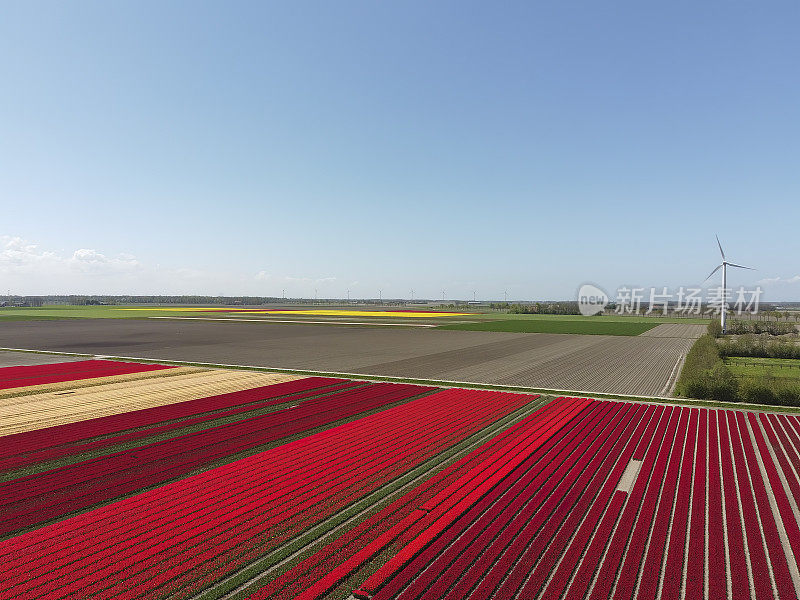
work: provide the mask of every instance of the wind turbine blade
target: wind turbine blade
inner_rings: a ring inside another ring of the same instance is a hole
[[[757,270],[757,269],[741,265],[735,263],[727,262],[728,265],[731,266],[744,269],[753,270]]]
[[[720,264],[710,273],[704,281],[704,282],[706,281],[720,269],[724,265]]]
[[[723,259],[724,262],[725,260],[725,255],[720,242],[718,236],[715,235],[720,251]]]

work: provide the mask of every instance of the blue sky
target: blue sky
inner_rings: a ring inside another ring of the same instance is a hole
[[[0,293],[148,293],[275,294],[366,297],[414,296],[484,298],[569,298],[587,280],[613,290],[619,285],[687,286],[700,283],[719,258],[713,235],[718,232],[731,259],[760,268],[756,273],[732,273],[731,285],[763,283],[768,300],[800,299],[800,203],[800,104],[798,3],[723,2],[630,2],[398,2],[278,3],[142,2],[4,3],[0,29],[0,237]]]

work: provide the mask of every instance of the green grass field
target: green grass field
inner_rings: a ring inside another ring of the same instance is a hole
[[[735,376],[741,379],[749,378],[754,379],[765,377],[782,380],[786,382],[795,382],[800,383],[800,360],[790,359],[756,358],[744,357],[730,357],[724,361]]]
[[[657,326],[660,322],[647,322],[607,320],[603,317],[596,317],[589,319],[579,320],[557,319],[529,319],[486,321],[471,323],[461,323],[440,326],[436,329],[527,333],[548,333],[594,335],[636,336]]]
[[[533,333],[557,333],[636,336],[662,323],[707,323],[708,319],[701,319],[606,315],[589,317],[578,315],[547,315],[511,314],[494,311],[470,314],[466,316],[442,317],[426,320],[383,316],[379,311],[373,316],[358,316],[358,320],[367,323],[377,320],[398,323],[414,323],[425,322],[436,324],[442,323],[439,329]],[[153,305],[151,311],[147,305],[127,306],[122,305],[108,306],[78,306],[53,305],[34,308],[0,308],[0,324],[4,321],[17,321],[63,319],[143,319],[153,317],[205,317],[238,319],[247,318],[268,321],[272,319],[286,319],[288,315],[275,316],[195,311],[163,310],[168,307]],[[320,321],[342,319],[297,315],[290,319]],[[297,308],[325,308],[325,305],[297,305]],[[124,310],[127,308],[136,308],[139,310]]]
[[[173,313],[158,310],[148,311],[130,311],[120,310],[124,306],[75,306],[59,305],[57,306],[47,306],[32,308],[12,308],[6,307],[0,308],[0,320],[32,320],[55,319],[71,319],[78,318],[89,319],[112,318],[142,318],[152,316],[168,315]]]
[[[708,324],[709,318],[694,318],[666,317],[655,314],[651,316],[634,315],[606,315],[594,316],[572,315],[534,314],[515,314],[491,311],[477,314],[462,318],[486,320],[536,320],[559,321],[595,321],[632,323],[630,322],[660,324],[664,323],[687,324]]]

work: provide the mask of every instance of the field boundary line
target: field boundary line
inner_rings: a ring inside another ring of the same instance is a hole
[[[601,392],[595,392],[587,390],[570,390],[551,388],[543,388],[464,381],[430,379],[361,373],[299,369],[250,365],[204,362],[157,358],[113,355],[1,347],[0,351],[25,352],[66,356],[99,357],[106,359],[147,362],[183,366],[194,366],[207,368],[238,369],[313,376],[342,377],[355,380],[418,384],[446,388],[451,387],[548,395],[589,397],[600,400],[622,400],[634,402],[653,402],[673,406],[693,406],[703,408],[717,408],[725,410],[740,410],[794,415],[800,412],[800,407],[754,404],[739,402],[721,402],[697,399]]]

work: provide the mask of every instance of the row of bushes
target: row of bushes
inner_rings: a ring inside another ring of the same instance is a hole
[[[767,321],[747,321],[733,320],[726,323],[727,333],[736,335],[751,334],[767,334],[775,336],[798,333],[795,325],[787,322]]]
[[[746,334],[734,339],[721,339],[717,341],[721,357],[750,357],[792,359],[800,359],[800,345],[787,340],[770,339],[766,336],[760,336],[752,334]]]
[[[726,343],[739,344],[739,340],[723,341],[719,345],[712,335],[705,335],[699,338],[687,355],[682,371],[676,386],[676,393],[680,396],[723,402],[743,402],[761,404],[789,406],[800,406],[800,385],[771,377],[745,378],[740,382],[723,361],[723,356],[744,356],[740,354],[723,354]],[[770,346],[785,343],[772,341],[766,344]]]
[[[715,339],[710,335],[701,336],[687,354],[681,374],[676,384],[676,393],[681,396],[719,401],[736,402],[737,398],[738,383],[736,378],[724,363]]]
[[[780,379],[765,376],[758,378],[746,378],[739,382],[737,396],[741,402],[786,406],[800,406],[800,385],[789,383]]]
[[[577,302],[573,301],[566,301],[562,302],[553,302],[543,303],[539,302],[527,304],[515,303],[511,304],[507,303],[497,303],[497,308],[507,308],[510,314],[545,314],[568,315],[576,315],[581,314]],[[492,309],[496,306],[492,304]]]

